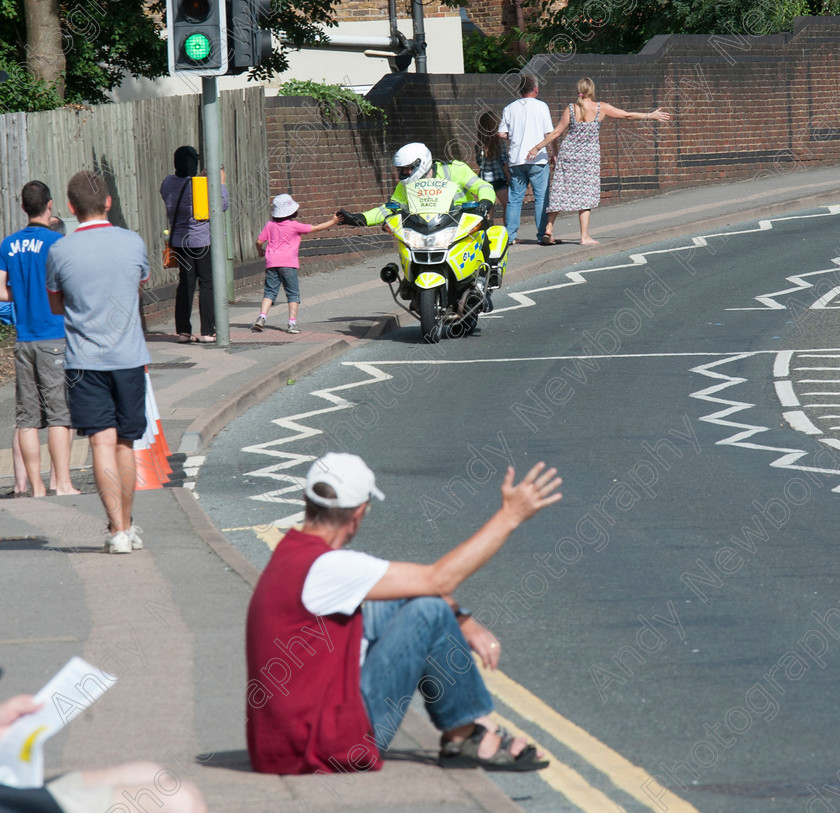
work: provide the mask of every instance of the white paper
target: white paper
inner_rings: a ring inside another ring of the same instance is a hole
[[[0,784],[20,788],[42,787],[44,776],[44,745],[47,740],[88,707],[117,681],[115,676],[92,665],[79,657],[73,657],[35,696],[36,702],[45,704],[39,711],[19,717],[8,729],[0,741]]]

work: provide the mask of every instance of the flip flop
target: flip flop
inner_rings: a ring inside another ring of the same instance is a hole
[[[546,246],[555,245],[555,241],[551,235],[545,234],[541,240],[541,245]]]
[[[200,340],[195,336],[190,334],[182,333],[178,334],[177,343],[188,343],[197,342]]]

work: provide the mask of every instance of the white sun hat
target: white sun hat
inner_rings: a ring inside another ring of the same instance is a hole
[[[312,464],[306,477],[305,494],[311,501],[321,506],[331,508],[353,508],[370,501],[373,496],[382,501],[385,495],[376,487],[374,474],[361,458],[355,455],[343,453],[329,453]],[[336,498],[330,499],[320,496],[314,492],[313,487],[319,483],[329,485],[336,492]]]
[[[272,217],[287,217],[295,213],[299,208],[299,204],[288,194],[282,194],[277,196],[273,199],[272,210]]]

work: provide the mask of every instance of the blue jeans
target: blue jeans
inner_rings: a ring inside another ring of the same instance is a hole
[[[423,597],[406,600],[366,602],[363,607],[364,635],[369,647],[361,672],[361,690],[379,750],[386,750],[399,727],[415,691],[419,689],[434,726],[443,731],[465,725],[492,711],[493,704],[451,608],[440,598]]]
[[[544,237],[547,221],[546,205],[547,201],[547,191],[550,174],[549,163],[544,164],[529,164],[510,166],[511,177],[508,203],[505,214],[505,225],[511,241],[515,240],[519,229],[522,205],[528,185],[530,184],[535,198],[535,218],[538,242]]]
[[[298,269],[290,267],[268,267],[265,272],[264,297],[272,301],[272,305],[276,300],[282,283],[288,302],[301,303],[298,276]]]

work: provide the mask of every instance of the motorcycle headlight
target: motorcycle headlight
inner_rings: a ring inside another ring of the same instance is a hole
[[[420,234],[416,232],[412,232],[412,241],[411,248],[423,250],[442,249],[448,248],[454,240],[457,229],[453,227],[440,230],[431,234]]]

